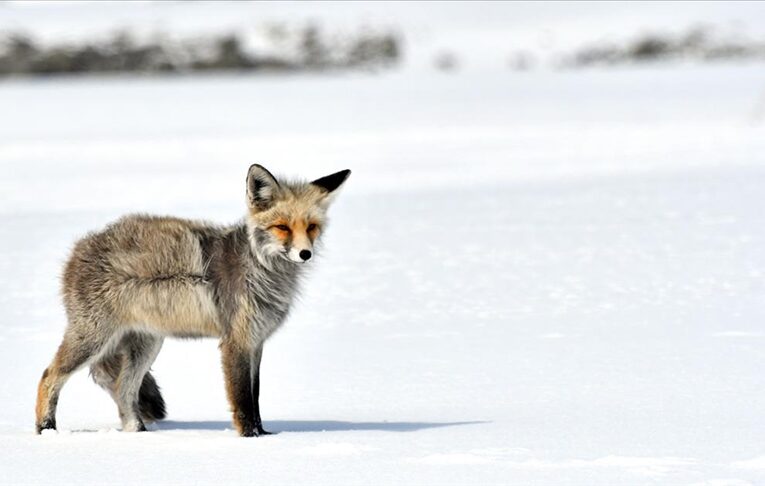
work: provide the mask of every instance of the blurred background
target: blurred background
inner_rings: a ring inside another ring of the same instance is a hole
[[[727,121],[760,124],[765,112],[765,92],[758,74],[765,57],[765,7],[757,2],[502,3],[270,2],[24,2],[0,1],[0,83],[2,160],[14,169],[2,184],[5,209],[38,204],[37,192],[13,189],[38,178],[41,163],[76,180],[87,174],[90,198],[99,196],[99,206],[143,207],[143,190],[163,189],[160,201],[154,191],[150,208],[204,198],[205,206],[230,190],[230,177],[251,161],[276,164],[286,172],[325,171],[344,165],[364,166],[351,190],[375,190],[397,186],[582,176],[609,171],[665,169],[718,162],[703,144],[714,143],[699,133],[692,125]],[[205,192],[182,182],[181,174],[211,169]],[[69,206],[80,206],[80,200],[58,192],[48,195]],[[714,131],[733,145],[740,143],[734,130]],[[685,157],[662,149],[682,143]],[[153,179],[147,182],[137,167],[151,167]],[[65,184],[57,184],[53,191],[67,191]],[[119,173],[121,180],[103,180]]]
[[[765,479],[765,452],[762,447],[765,376],[765,219],[765,2],[31,2],[1,1],[0,6],[0,402],[0,440],[8,483],[47,482],[54,470],[58,481],[99,484],[105,471],[131,471],[115,482],[249,481],[304,482],[310,470],[312,483],[507,484],[755,484]],[[81,371],[60,398],[59,427],[74,433],[34,440],[32,406],[37,380],[60,340],[66,321],[58,295],[58,274],[75,239],[131,211],[235,222],[244,214],[244,173],[256,161],[276,173],[313,179],[349,167],[354,173],[335,204],[323,252],[289,321],[265,348],[262,406],[267,426],[283,434],[243,446],[232,444],[216,342],[167,341],[153,369],[167,399],[171,421],[154,426],[160,433],[142,441],[78,432],[119,428],[113,404]],[[213,471],[205,466],[213,443],[217,462],[235,466]]]

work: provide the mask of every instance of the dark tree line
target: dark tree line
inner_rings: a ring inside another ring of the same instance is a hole
[[[400,41],[395,34],[387,32],[359,32],[338,38],[325,35],[318,27],[310,25],[303,28],[281,33],[283,45],[292,47],[281,54],[262,54],[246,49],[242,38],[234,33],[211,38],[181,41],[172,41],[161,37],[151,41],[138,42],[126,33],[118,33],[103,41],[68,44],[41,45],[30,37],[19,33],[0,34],[0,76],[21,75],[48,75],[78,73],[185,73],[198,71],[231,70],[311,71],[322,70],[373,69],[391,66],[397,62],[401,55]]]
[[[630,63],[638,63],[684,59],[705,62],[733,59],[765,59],[765,43],[749,39],[741,35],[724,37],[716,36],[710,28],[697,27],[681,34],[645,34],[630,41],[619,44],[611,43],[602,43],[586,46],[577,50],[566,59],[565,65],[571,67],[583,67],[597,65],[610,65]]]

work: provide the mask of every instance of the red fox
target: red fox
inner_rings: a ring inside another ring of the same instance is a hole
[[[146,422],[165,418],[165,403],[149,369],[158,354],[165,337],[219,337],[227,392],[237,433],[246,437],[267,434],[262,425],[259,403],[259,371],[264,341],[283,323],[289,311],[305,264],[312,259],[321,235],[327,226],[326,208],[351,173],[347,169],[308,183],[279,180],[257,163],[249,168],[246,184],[248,210],[242,222],[228,227],[175,218],[138,215],[127,216],[77,242],[65,267],[63,278],[63,298],[69,324],[56,354],[39,382],[36,409],[36,432],[56,428],[56,406],[61,389],[72,373],[89,363],[94,381],[110,393],[117,405],[124,431],[144,431]]]

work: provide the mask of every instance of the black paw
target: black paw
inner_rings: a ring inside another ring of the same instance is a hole
[[[48,429],[56,430],[56,424],[54,419],[45,419],[40,423],[36,424],[36,434],[40,435],[42,431]]]
[[[254,422],[252,421],[240,422],[239,434],[243,437],[256,437],[268,435],[273,435],[273,433],[268,431],[263,428],[262,424],[259,420]]]

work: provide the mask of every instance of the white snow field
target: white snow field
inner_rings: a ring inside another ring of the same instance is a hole
[[[765,483],[765,71],[762,64],[729,64],[518,73],[502,68],[463,69],[449,75],[412,68],[380,74],[290,76],[232,75],[167,78],[100,77],[2,81],[0,94],[0,484],[513,484],[590,485],[637,484],[755,485]],[[153,369],[167,402],[169,417],[146,433],[121,433],[115,404],[82,370],[64,388],[58,410],[59,433],[33,434],[36,384],[54,353],[66,324],[58,293],[60,269],[76,239],[125,213],[139,211],[235,223],[244,213],[244,173],[256,161],[281,174],[311,178],[349,167],[355,171],[331,211],[332,222],[299,301],[287,323],[265,347],[261,399],[265,426],[277,435],[243,440],[232,430],[215,341],[167,340]]]
[[[7,82],[1,85],[0,316],[0,482],[11,484],[194,483],[257,484],[757,484],[765,479],[765,217],[765,127],[756,114],[765,86],[761,66],[726,65],[580,72],[416,74],[292,77],[223,76],[150,80],[103,78]],[[245,169],[256,160],[282,174],[316,177],[347,167],[355,170],[334,208],[323,252],[287,325],[267,344],[263,367],[262,408],[266,425],[278,435],[242,440],[231,428],[215,341],[168,341],[153,368],[168,403],[169,417],[146,434],[120,433],[115,405],[81,370],[60,397],[58,434],[33,434],[33,409],[37,382],[59,342],[66,320],[57,294],[61,267],[75,239],[126,212],[141,211],[233,222],[243,214]]]

